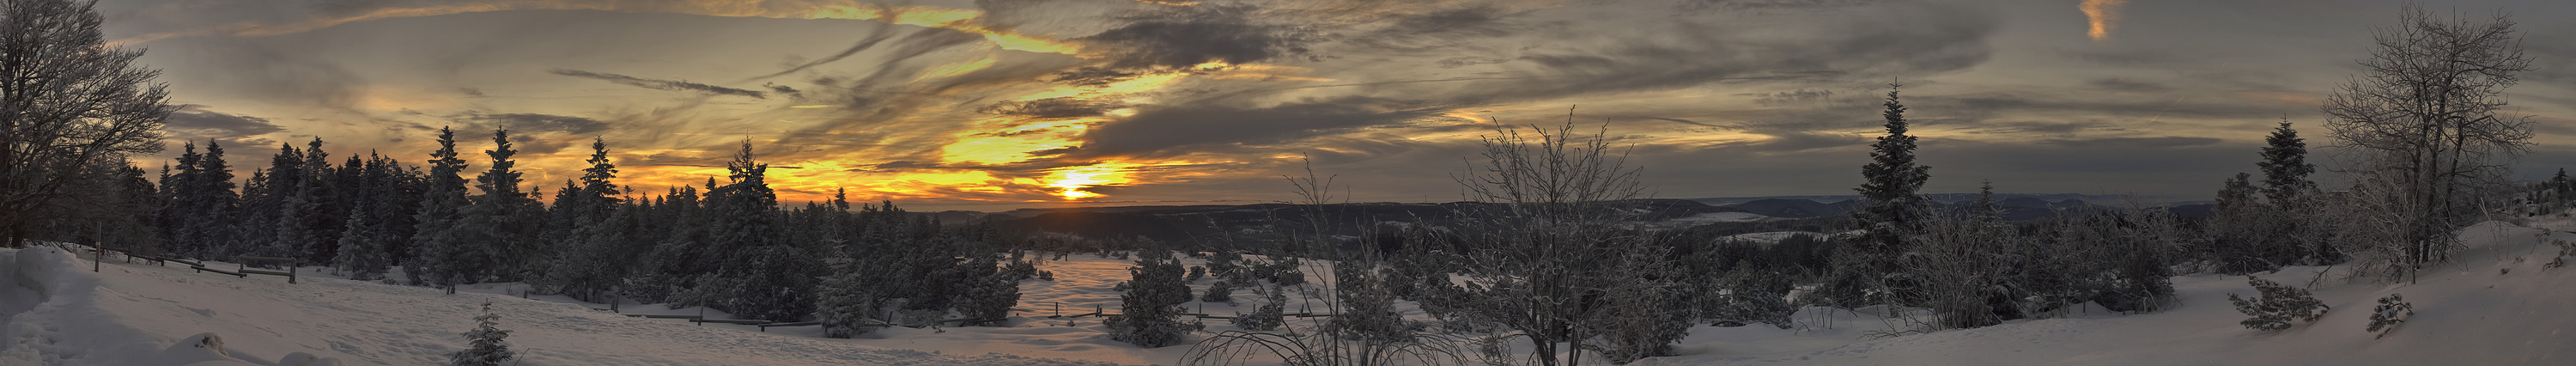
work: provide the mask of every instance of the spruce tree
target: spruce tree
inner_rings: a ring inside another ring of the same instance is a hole
[[[1185,312],[1181,305],[1191,300],[1190,290],[1182,280],[1184,269],[1167,251],[1156,249],[1139,251],[1135,266],[1129,269],[1132,287],[1121,295],[1121,314],[1109,317],[1102,322],[1108,329],[1111,338],[1147,348],[1161,347],[1177,344],[1187,333],[1198,330],[1195,325],[1181,322],[1177,317]]]
[[[2275,206],[2291,206],[2302,201],[2307,194],[2315,189],[2315,184],[2307,178],[2316,170],[2314,166],[2305,162],[2306,146],[2303,139],[2298,136],[2291,123],[2285,120],[2266,138],[2267,146],[2261,150],[2261,156],[2265,159],[2257,164],[2264,174],[2262,192],[2266,199]]]
[[[443,127],[437,141],[441,148],[431,153],[430,169],[422,188],[422,201],[415,217],[415,235],[412,240],[413,260],[405,261],[405,270],[415,284],[427,284],[448,289],[452,295],[455,285],[467,283],[470,275],[470,262],[479,260],[458,226],[464,217],[463,212],[471,203],[466,197],[465,182],[460,173],[467,165],[457,155],[453,131]]]
[[[712,275],[722,287],[700,282],[699,292],[708,302],[720,304],[737,315],[747,318],[786,321],[802,318],[812,313],[814,302],[811,291],[816,283],[812,275],[820,266],[804,247],[778,240],[781,230],[777,227],[778,213],[775,194],[765,182],[766,165],[756,160],[750,141],[746,139],[728,167],[731,183],[708,191],[707,198],[714,222],[709,233],[714,253],[724,253],[718,258],[721,264]]]
[[[467,239],[478,260],[465,263],[460,272],[478,280],[484,277],[497,277],[504,281],[516,281],[535,271],[534,261],[539,255],[532,225],[536,220],[531,214],[535,204],[521,189],[523,172],[514,171],[516,151],[506,130],[495,130],[493,137],[494,149],[484,151],[491,160],[490,166],[475,178],[475,187],[482,193],[471,197],[473,204],[462,212],[458,229]]]
[[[1836,269],[1837,273],[1827,289],[1844,306],[1905,302],[1903,291],[1911,287],[1911,278],[1898,263],[1905,250],[1905,237],[1917,229],[1925,202],[1918,192],[1928,179],[1930,167],[1917,165],[1915,153],[1917,138],[1908,134],[1909,123],[1903,115],[1908,109],[1899,101],[1898,84],[1890,84],[1891,89],[1884,104],[1885,133],[1872,144],[1872,162],[1862,167],[1863,185],[1856,189],[1866,206],[1854,213],[1854,220],[1865,226],[1864,234],[1853,241],[1844,255],[1848,260]],[[1858,298],[1864,294],[1880,294],[1873,298]]]
[[[491,311],[491,303],[487,302],[483,306],[483,313],[474,318],[477,322],[477,328],[461,334],[469,341],[468,348],[454,353],[450,355],[450,366],[499,366],[516,357],[504,342],[510,331],[497,329],[497,320],[501,317]]]

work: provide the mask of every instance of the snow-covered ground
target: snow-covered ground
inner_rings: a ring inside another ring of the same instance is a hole
[[[1059,280],[1022,282],[1022,303],[1003,327],[886,328],[857,339],[820,339],[817,327],[773,328],[625,317],[558,297],[513,298],[514,283],[479,286],[453,296],[434,289],[311,277],[295,285],[273,276],[242,278],[112,260],[94,274],[86,257],[42,247],[0,252],[0,330],[6,330],[0,365],[176,365],[227,359],[244,364],[279,365],[298,352],[354,365],[435,365],[460,347],[481,303],[491,301],[525,365],[821,365],[940,365],[1177,364],[1189,345],[1144,350],[1106,337],[1097,318],[1049,319],[1060,303],[1063,314],[1090,313],[1095,306],[1117,312],[1115,284],[1126,279],[1127,261],[1079,255],[1040,264]],[[1828,364],[1981,365],[2004,364],[2427,364],[2576,364],[2576,290],[2576,268],[2542,268],[2559,250],[2542,238],[2576,241],[2576,235],[2488,222],[2462,232],[2470,246],[2459,258],[2406,285],[2344,281],[2342,267],[2295,267],[2259,276],[2290,285],[2317,283],[2316,296],[2334,309],[2318,322],[2268,334],[2243,328],[2226,295],[2254,293],[2241,276],[2191,275],[2173,278],[2180,300],[2167,311],[2132,316],[2093,309],[2054,319],[2016,321],[1991,327],[1872,338],[1891,328],[1888,321],[1848,311],[1813,309],[1798,314],[1796,326],[1695,327],[1673,356],[1640,360],[1645,365],[1765,364]],[[2400,292],[2415,305],[2415,316],[2384,339],[2364,330],[2374,299]],[[1224,316],[1259,305],[1249,291],[1237,290],[1238,305],[1192,302],[1191,310]],[[193,346],[191,336],[210,332],[220,337],[226,357]],[[627,304],[623,312],[698,314],[702,309]],[[1308,265],[1308,278],[1325,282],[1321,265]],[[1221,320],[1209,320],[1208,332],[1235,329]],[[2564,230],[2576,222],[2540,222],[2536,226]],[[1421,312],[1407,301],[1398,310],[1420,320]],[[1191,286],[1200,293],[1215,279],[1200,279]],[[1204,262],[1184,257],[1185,266]]]

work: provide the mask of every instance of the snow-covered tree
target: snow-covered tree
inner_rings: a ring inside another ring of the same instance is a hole
[[[468,339],[468,348],[451,354],[449,364],[453,366],[500,366],[517,357],[504,342],[510,331],[497,328],[499,315],[491,311],[491,303],[487,302],[482,306],[482,314],[474,318],[477,322],[476,328],[461,334]]]
[[[467,164],[458,158],[453,131],[442,127],[437,142],[440,148],[431,153],[430,170],[423,184],[422,201],[415,217],[416,233],[412,240],[410,259],[403,262],[405,271],[415,284],[433,285],[454,291],[454,286],[472,281],[477,263],[483,263],[482,252],[465,234],[465,229],[459,227],[465,219],[465,209],[473,204],[466,197],[465,181],[460,174]]]
[[[1155,348],[1177,344],[1183,336],[1198,329],[1194,324],[1180,322],[1179,316],[1186,311],[1181,305],[1191,300],[1189,287],[1182,280],[1184,268],[1166,250],[1146,250],[1138,253],[1135,267],[1129,268],[1131,289],[1122,294],[1121,314],[1108,317],[1104,322],[1112,338],[1147,348]]]
[[[167,85],[154,81],[160,72],[134,63],[144,52],[107,43],[100,29],[105,18],[93,8],[95,1],[53,0],[12,1],[0,14],[0,54],[8,57],[0,66],[0,103],[0,143],[0,246],[23,247],[32,226],[53,214],[47,208],[87,208],[107,203],[96,201],[63,202],[76,185],[114,174],[113,168],[128,157],[161,152],[163,120],[178,108],[168,104]]]
[[[2291,321],[2313,322],[2323,317],[2330,307],[2317,300],[2306,290],[2287,286],[2279,283],[2248,276],[2249,283],[2260,292],[2255,298],[2248,300],[2230,292],[2228,298],[2238,311],[2251,316],[2239,323],[2248,328],[2263,331],[2278,331],[2292,327]]]
[[[1929,203],[1917,192],[1928,180],[1930,167],[1916,164],[1915,153],[1917,137],[1908,134],[1910,123],[1903,115],[1908,109],[1899,101],[1898,84],[1889,84],[1891,88],[1884,103],[1885,134],[1872,143],[1872,162],[1862,167],[1863,185],[1857,189],[1864,206],[1853,214],[1854,220],[1864,226],[1863,235],[1856,237],[1837,259],[1841,260],[1823,291],[1839,306],[1852,307],[1874,304],[1899,304],[1909,301],[1905,293],[1915,282],[1899,263],[1907,250],[1905,237],[1917,229]]]
[[[2411,3],[2401,10],[2398,25],[2373,31],[2374,49],[2360,64],[2368,72],[2339,86],[2328,97],[2322,110],[2328,115],[2327,134],[2360,154],[2346,170],[2355,173],[2351,181],[2363,184],[2349,198],[2379,201],[2374,209],[2396,213],[2378,218],[2346,217],[2368,221],[2355,226],[2395,226],[2395,235],[2361,235],[2344,238],[2359,249],[2392,250],[2396,252],[2370,253],[2370,265],[2355,267],[2389,279],[2410,278],[2429,263],[2446,260],[2452,246],[2451,233],[2484,211],[2480,201],[2500,187],[2510,169],[2509,159],[2526,152],[2534,135],[2530,118],[2508,114],[2505,90],[2519,82],[2519,74],[2533,69],[2533,61],[2522,52],[2522,36],[2504,14],[2487,21],[2435,14]]]

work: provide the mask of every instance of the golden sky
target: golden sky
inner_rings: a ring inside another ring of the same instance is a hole
[[[607,140],[629,186],[652,192],[723,176],[723,163],[743,139],[754,143],[785,203],[819,199],[846,188],[855,200],[896,200],[910,207],[994,210],[1020,207],[1277,201],[1288,199],[1281,177],[1309,157],[1361,201],[1457,200],[1449,174],[1463,169],[1476,137],[1503,123],[1607,125],[1662,198],[1850,194],[1889,81],[1901,81],[1939,193],[1969,191],[1984,179],[2009,192],[2207,196],[2227,174],[2251,170],[2259,137],[2283,117],[2304,127],[2322,126],[2316,103],[2368,50],[2369,27],[2394,21],[2395,1],[1682,0],[1642,1],[1474,0],[1387,1],[1353,0],[1210,1],[1022,0],[876,2],[783,0],[365,0],[359,1],[169,0],[103,2],[110,40],[142,49],[187,109],[171,122],[175,139],[222,139],[242,169],[256,167],[280,143],[322,138],[336,158],[371,150],[415,162],[424,160],[437,127],[455,126],[466,150],[486,150],[493,128],[511,129],[534,191],[546,191],[577,175],[592,137]],[[2456,8],[2482,17],[2494,8],[2514,15],[2542,69],[2513,90],[2517,110],[2542,123],[2540,146],[2522,164],[2534,172],[2568,164],[2576,79],[2566,66],[2576,6],[2544,1],[2468,1]],[[2323,145],[2322,128],[2302,130]]]

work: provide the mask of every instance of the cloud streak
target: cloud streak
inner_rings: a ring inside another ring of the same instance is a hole
[[[752,90],[726,87],[676,80],[666,80],[642,78],[625,75],[566,69],[555,69],[548,71],[552,74],[602,80],[617,84],[666,91],[690,91],[716,95],[742,96],[758,99],[767,99],[767,93]]]

